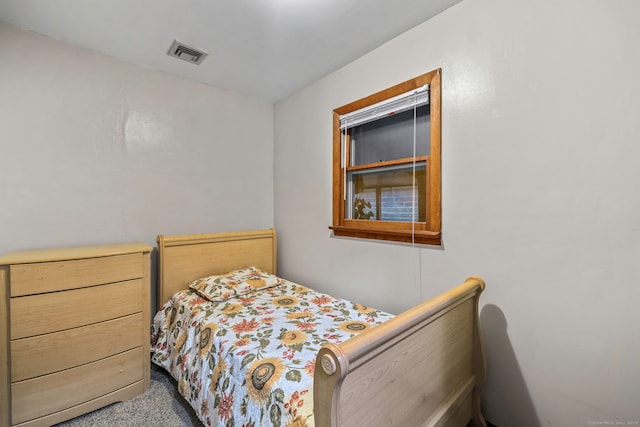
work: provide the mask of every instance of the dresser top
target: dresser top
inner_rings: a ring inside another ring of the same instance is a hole
[[[121,255],[142,252],[150,252],[152,247],[144,243],[138,242],[133,243],[113,244],[44,249],[9,252],[4,255],[0,256],[0,265],[19,264],[79,259],[91,258],[105,256]]]

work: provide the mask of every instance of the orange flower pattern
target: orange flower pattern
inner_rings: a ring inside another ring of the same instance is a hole
[[[181,291],[174,295],[155,316],[151,329],[152,361],[170,372],[179,384],[179,390],[205,425],[234,426],[251,425],[284,426],[313,426],[313,378],[316,356],[321,346],[329,342],[339,343],[393,317],[389,314],[314,291],[306,287],[284,280],[279,285],[236,296],[222,302],[213,302],[203,298],[192,290]]]

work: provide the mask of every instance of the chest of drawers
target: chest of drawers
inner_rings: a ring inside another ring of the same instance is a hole
[[[131,243],[31,251],[13,252],[0,257],[0,352],[3,362],[0,366],[0,426],[47,426],[78,416],[114,402],[126,400],[149,388],[150,255],[151,247],[141,243]]]

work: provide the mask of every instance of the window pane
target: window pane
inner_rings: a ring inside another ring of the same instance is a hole
[[[348,201],[349,205],[349,213],[348,218],[353,219],[375,220],[405,222],[426,222],[425,200],[426,194],[426,162],[420,162],[415,165],[415,181],[412,164],[393,167],[354,171],[347,174],[349,193]]]
[[[351,166],[355,166],[386,161],[413,157],[414,123],[414,110],[412,109],[351,128]],[[429,104],[416,108],[416,156],[428,155],[430,148],[429,138],[430,132]]]

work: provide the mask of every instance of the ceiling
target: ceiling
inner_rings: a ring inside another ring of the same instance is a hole
[[[436,15],[461,0],[80,0],[0,0],[0,20],[15,26],[98,51],[144,67],[163,71],[271,102],[275,102],[340,68],[398,35]],[[166,53],[174,39],[209,53],[200,66],[170,57]]]

